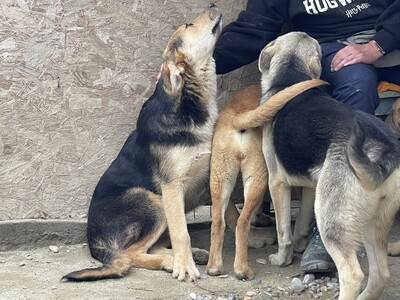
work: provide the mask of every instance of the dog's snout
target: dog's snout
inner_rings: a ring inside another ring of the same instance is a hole
[[[215,3],[209,3],[208,6],[209,8],[213,8],[217,7]]]

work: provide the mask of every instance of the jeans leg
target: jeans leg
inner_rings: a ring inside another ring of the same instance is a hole
[[[322,43],[321,45],[323,56],[321,61],[322,67],[322,71],[321,78],[331,84],[331,89],[332,95],[336,100],[368,113],[374,114],[375,110],[379,104],[379,98],[377,90],[378,80],[378,76],[375,68],[371,65],[361,63],[347,66],[336,72],[331,72],[330,67],[332,59],[337,52],[345,46],[337,43]]]

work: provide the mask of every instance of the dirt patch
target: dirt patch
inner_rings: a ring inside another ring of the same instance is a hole
[[[225,276],[213,277],[205,274],[205,266],[198,266],[202,276],[196,283],[189,283],[179,282],[172,278],[171,274],[161,271],[151,271],[139,269],[133,269],[127,277],[117,280],[106,280],[97,282],[77,283],[64,283],[59,281],[62,276],[71,271],[86,267],[93,267],[100,264],[90,256],[87,244],[66,245],[59,244],[52,248],[48,246],[31,250],[0,252],[0,299],[153,299],[165,299],[228,300],[249,299],[256,300],[277,298],[282,299],[335,299],[334,291],[325,290],[319,293],[311,293],[309,287],[300,293],[294,293],[290,287],[294,277],[304,280],[299,271],[300,256],[296,255],[292,265],[284,268],[271,266],[267,261],[268,255],[277,251],[277,245],[270,246],[259,249],[249,249],[249,262],[256,276],[253,281],[242,281],[235,278],[233,272],[234,246],[234,235],[227,229],[225,238],[224,251]],[[381,299],[389,300],[400,299],[400,257],[389,257],[388,260],[391,277],[383,295]],[[197,226],[191,226],[190,232],[193,246],[209,249],[210,223],[203,223]],[[400,238],[400,223],[398,219],[390,235],[390,240]],[[367,275],[367,258],[362,250],[359,256],[364,271]]]

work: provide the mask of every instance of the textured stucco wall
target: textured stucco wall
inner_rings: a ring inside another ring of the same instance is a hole
[[[152,93],[166,40],[178,25],[190,20],[207,5],[208,1],[160,0],[0,0],[0,167],[0,220],[35,218],[80,218],[86,214],[91,194],[100,176],[115,157],[130,131],[134,129],[136,118],[142,104]],[[219,78],[220,100],[222,103],[229,92],[258,79],[254,64]],[[245,0],[215,1],[224,14],[226,23],[232,20],[245,5]]]

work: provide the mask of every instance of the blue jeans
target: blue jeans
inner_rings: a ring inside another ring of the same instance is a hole
[[[379,98],[377,90],[378,82],[383,80],[400,85],[400,65],[388,68],[376,68],[372,65],[361,63],[347,66],[336,72],[331,72],[330,67],[334,55],[345,46],[334,42],[329,43],[321,43],[322,52],[323,56],[321,61],[322,65],[322,70],[321,79],[330,83],[332,96],[337,100],[367,113],[374,114],[375,110],[379,104]]]

